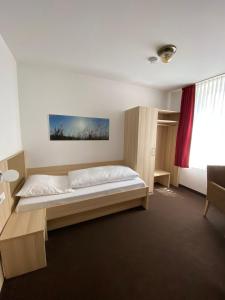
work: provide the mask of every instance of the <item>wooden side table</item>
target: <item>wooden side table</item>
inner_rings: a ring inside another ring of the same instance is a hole
[[[40,209],[29,212],[21,213],[17,213],[13,212],[10,217],[4,228],[2,233],[0,237],[0,248],[2,260],[3,273],[5,278],[10,278],[45,267],[47,265],[46,260],[45,246],[46,232],[46,209]]]
[[[162,170],[155,170],[154,175],[155,182],[157,182],[165,186],[167,186],[168,189],[170,186],[170,172],[169,172]]]

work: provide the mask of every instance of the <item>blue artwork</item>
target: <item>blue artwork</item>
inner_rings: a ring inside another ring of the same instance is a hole
[[[55,115],[49,115],[50,136],[50,140],[109,140],[109,119],[99,118],[81,117],[77,116]]]

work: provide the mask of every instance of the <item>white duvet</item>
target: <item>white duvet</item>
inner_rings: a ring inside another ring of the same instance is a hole
[[[67,204],[74,202],[80,201],[84,201],[91,198],[95,198],[112,194],[125,191],[131,190],[143,187],[145,187],[144,181],[138,177],[136,177],[133,179],[110,183],[107,183],[90,187],[75,189],[71,192],[62,194],[46,196],[23,198],[20,199],[16,208],[16,212],[21,212],[28,211],[36,209],[53,207],[58,205]],[[67,176],[58,176],[63,183],[67,180]]]

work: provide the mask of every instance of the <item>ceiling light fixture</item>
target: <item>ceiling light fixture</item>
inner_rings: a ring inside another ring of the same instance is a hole
[[[175,54],[177,50],[177,47],[174,45],[171,44],[163,46],[158,49],[157,53],[163,63],[169,63],[171,61]]]
[[[158,62],[159,58],[158,60],[158,57],[154,56],[152,56],[148,58],[148,60],[150,63],[154,63]]]

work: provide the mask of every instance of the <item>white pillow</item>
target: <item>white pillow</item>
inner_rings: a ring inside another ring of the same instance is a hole
[[[138,173],[131,169],[131,168],[124,166],[103,166],[101,167],[96,167],[71,171],[68,174],[70,182],[71,187],[74,188],[81,188],[93,186],[101,184],[119,181],[129,180],[138,177]]]
[[[64,193],[71,192],[71,189],[69,184],[69,180],[67,176],[61,176],[39,175],[31,175],[25,182],[25,183],[21,189],[16,195],[16,196],[23,197],[44,196]]]

